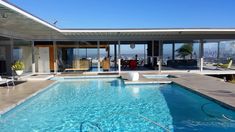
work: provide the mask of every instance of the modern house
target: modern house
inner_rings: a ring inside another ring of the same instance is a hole
[[[131,60],[138,60],[135,65],[134,70],[192,70],[202,71],[205,70],[217,71],[217,67],[209,69],[217,63],[226,63],[226,58],[231,58],[235,59],[235,54],[231,52],[235,49],[235,28],[189,28],[191,29],[181,28],[174,29],[166,28],[163,29],[159,28],[117,29],[62,29],[39,18],[5,1],[0,0],[0,74],[12,74],[11,65],[15,60],[22,60],[25,65],[25,73],[38,73],[86,71],[91,71],[102,72],[102,62],[104,58],[108,58],[110,65],[110,71],[131,70],[122,66],[131,64]],[[177,53],[182,45],[191,45],[191,53],[182,56]],[[217,49],[216,53],[213,52],[211,56],[205,56],[205,45],[213,45]],[[136,52],[128,53],[134,57],[122,57],[128,54],[124,52],[124,48],[136,49],[134,48],[142,49],[142,54]],[[230,45],[231,55],[229,51],[224,51],[225,55],[221,51],[225,45]],[[230,69],[230,73],[235,72]]]

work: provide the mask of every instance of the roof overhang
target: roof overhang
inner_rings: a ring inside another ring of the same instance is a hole
[[[60,32],[62,33],[70,39],[79,39],[103,40],[107,39],[112,40],[124,40],[122,41],[131,40],[178,40],[205,39],[235,39],[235,29],[225,29],[199,28],[192,28],[188,29],[180,28],[175,29],[151,28],[144,29],[138,28],[140,29],[61,29]]]
[[[176,39],[174,40],[185,39],[183,40],[192,39],[235,39],[235,28],[137,28],[127,29],[129,28],[121,29],[61,29],[25,11],[14,5],[2,0],[0,0],[0,36],[10,37],[23,39],[30,40],[57,40],[55,41],[68,40],[101,40],[99,41],[106,40],[112,41],[121,40],[125,41],[128,40],[158,40],[156,39],[165,40],[171,40]]]
[[[36,38],[45,38],[49,39],[50,38],[52,39],[58,36],[61,36],[60,30],[56,27],[25,11],[5,1],[0,0],[0,34],[1,36],[17,38],[30,40]]]

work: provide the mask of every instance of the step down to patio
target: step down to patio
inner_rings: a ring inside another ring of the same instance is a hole
[[[173,82],[171,81],[132,81],[124,80],[125,85],[135,85],[148,84],[168,84]]]
[[[98,75],[119,75],[119,73],[113,72],[109,72],[105,73],[106,72],[102,73],[98,73]]]

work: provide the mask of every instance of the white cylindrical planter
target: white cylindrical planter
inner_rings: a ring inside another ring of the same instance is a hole
[[[23,70],[15,70],[16,74],[19,76],[23,74]]]
[[[132,72],[128,73],[128,80],[133,81],[138,81],[139,79],[139,73],[137,72]]]

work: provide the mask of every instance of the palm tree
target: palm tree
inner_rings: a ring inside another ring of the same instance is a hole
[[[184,43],[186,44],[183,44],[180,48],[175,51],[178,52],[177,56],[184,59],[185,61],[186,56],[190,55],[191,60],[192,59],[193,45],[189,43]]]

